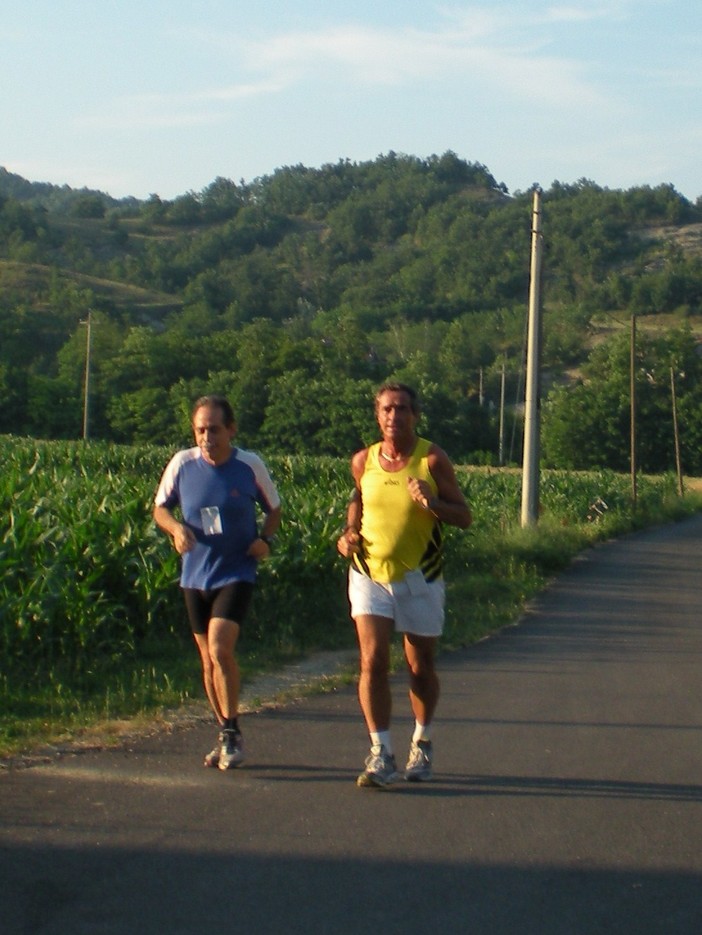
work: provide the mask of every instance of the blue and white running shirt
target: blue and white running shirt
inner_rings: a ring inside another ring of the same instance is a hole
[[[262,460],[252,452],[233,447],[230,459],[220,465],[211,465],[202,457],[199,447],[179,451],[166,466],[155,497],[155,504],[170,509],[180,505],[184,523],[195,535],[197,542],[193,549],[182,556],[180,585],[184,588],[207,590],[218,588],[235,581],[255,582],[257,560],[245,554],[257,535],[256,503],[266,513],[280,505],[279,495]]]

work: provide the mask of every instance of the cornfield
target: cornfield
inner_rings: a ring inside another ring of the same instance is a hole
[[[35,441],[4,436],[0,440],[2,513],[0,520],[0,674],[47,672],[55,666],[79,676],[97,663],[139,655],[148,644],[176,635],[189,635],[177,584],[178,560],[166,536],[157,531],[151,519],[152,499],[160,474],[171,453],[165,448]],[[274,554],[262,567],[251,617],[246,622],[244,645],[307,648],[348,644],[349,632],[344,589],[344,563],[335,551],[335,540],[343,524],[351,484],[348,462],[339,458],[264,456],[282,495],[284,518]],[[483,566],[486,571],[505,557],[495,543],[519,520],[520,476],[515,473],[460,470],[459,477],[473,508],[476,522],[468,536],[448,530],[452,571]],[[628,480],[612,474],[569,475],[562,473],[543,477],[541,497],[544,512],[561,523],[584,524],[591,504],[598,498],[607,504],[608,518],[629,507]],[[657,500],[673,491],[673,479],[642,485],[640,497]]]

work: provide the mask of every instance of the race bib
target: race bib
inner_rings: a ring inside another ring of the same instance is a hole
[[[220,512],[218,507],[213,506],[211,507],[205,507],[200,510],[203,531],[207,536],[222,534],[223,530]]]

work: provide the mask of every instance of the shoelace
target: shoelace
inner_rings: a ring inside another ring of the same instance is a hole
[[[377,752],[371,752],[366,761],[366,766],[374,771],[379,771],[394,768],[393,759],[383,748]]]

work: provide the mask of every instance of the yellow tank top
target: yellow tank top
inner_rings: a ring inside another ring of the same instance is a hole
[[[360,483],[362,501],[361,538],[362,552],[354,557],[354,566],[362,573],[381,583],[401,581],[407,572],[419,568],[429,582],[441,576],[443,561],[442,536],[441,525],[434,515],[413,501],[407,489],[408,478],[414,477],[428,481],[434,495],[438,489],[430,473],[427,458],[431,443],[425,439],[419,438],[407,465],[395,473],[385,470],[380,459],[381,442],[370,446]]]

